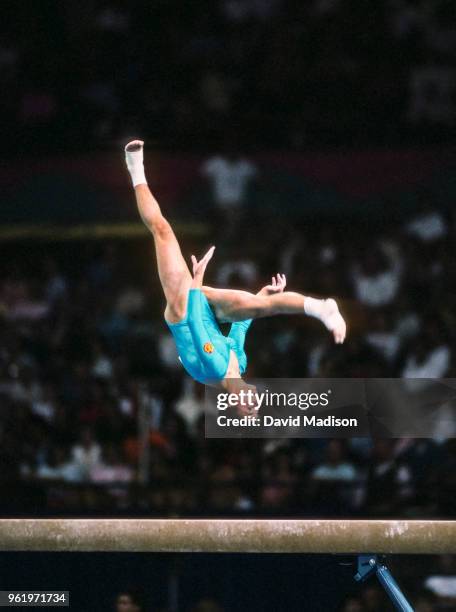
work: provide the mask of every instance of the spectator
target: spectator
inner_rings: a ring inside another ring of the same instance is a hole
[[[291,464],[290,458],[286,452],[282,451],[269,458],[265,466],[263,473],[263,480],[268,483],[262,486],[260,503],[262,508],[270,510],[275,509],[279,510],[291,505],[294,487],[296,483],[296,476],[293,472]]]
[[[312,473],[312,478],[316,481],[353,481],[356,477],[356,470],[351,462],[347,460],[345,444],[342,440],[333,439],[329,443],[327,448],[326,459],[323,463],[315,468]]]
[[[133,479],[134,475],[130,467],[126,465],[121,456],[120,449],[111,444],[104,447],[101,457],[101,459],[98,463],[94,463],[89,469],[89,478],[91,482],[103,484],[106,483],[121,483],[119,482],[130,483]]]
[[[444,377],[449,368],[451,355],[450,348],[446,344],[442,344],[431,337],[427,337],[422,336],[414,345],[414,347],[408,355],[402,373],[402,378],[440,378]]]
[[[227,287],[239,288],[244,287],[249,290],[252,291],[258,279],[258,272],[257,267],[252,260],[244,260],[240,258],[234,261],[229,261],[220,265],[218,269],[216,278],[218,283],[222,286]]]
[[[367,344],[381,353],[385,360],[390,363],[393,363],[400,349],[400,336],[393,328],[384,313],[376,313],[371,316],[370,330],[365,337]]]
[[[84,428],[81,433],[79,442],[74,445],[71,450],[72,461],[78,466],[84,479],[88,479],[91,471],[101,464],[101,446],[94,440],[92,430],[89,428]]]
[[[371,307],[381,307],[392,303],[396,297],[399,290],[402,270],[403,266],[400,252],[396,245],[392,243],[384,243],[379,247],[370,247],[362,264],[356,264],[353,271],[353,277],[355,293],[356,297],[361,303]]]
[[[374,441],[372,460],[369,465],[368,471],[366,505],[368,511],[377,516],[390,516],[399,511],[402,503],[401,496],[402,487],[410,485],[411,473],[407,466],[397,463],[394,454],[394,444],[392,440],[386,439],[379,439]]]
[[[141,595],[137,591],[130,590],[126,591],[123,591],[118,594],[116,599],[115,610],[117,612],[143,612],[144,610]]]
[[[448,229],[446,221],[441,212],[430,207],[423,206],[420,213],[410,220],[406,225],[406,229],[409,234],[424,243],[429,243],[434,242],[445,237]]]
[[[43,386],[42,391],[39,398],[32,402],[31,408],[31,412],[51,424],[54,421],[56,413],[56,403],[55,390],[53,384],[48,383]]]
[[[113,364],[106,350],[103,346],[103,342],[95,342],[93,349],[93,358],[91,372],[94,377],[101,379],[108,380],[112,378],[114,371]]]
[[[62,446],[55,446],[49,450],[47,459],[39,466],[36,473],[38,479],[61,480],[68,483],[78,483],[83,481],[85,474],[80,464],[73,459],[69,459],[66,449]]]
[[[192,380],[188,378],[184,382],[182,394],[176,403],[175,410],[186,423],[187,429],[192,435],[198,435],[197,424],[204,413],[204,395],[203,388]]]
[[[209,183],[215,208],[217,226],[229,234],[233,232],[238,227],[242,215],[248,202],[249,187],[258,174],[258,170],[254,164],[239,154],[232,145],[228,144],[223,153],[210,158],[204,162],[201,170],[203,175]]]
[[[438,572],[429,576],[425,580],[424,585],[429,591],[437,596],[442,606],[448,608],[456,605],[456,569],[454,556],[448,555],[441,555],[438,559]]]

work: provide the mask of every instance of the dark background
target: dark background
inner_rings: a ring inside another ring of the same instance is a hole
[[[4,516],[320,516],[454,518],[455,508],[455,421],[451,406],[443,407],[439,426],[425,440],[273,441],[204,440],[202,425],[202,387],[190,382],[179,365],[162,318],[163,301],[155,269],[152,240],[140,225],[123,160],[123,145],[134,136],[146,140],[146,168],[150,185],[177,231],[186,258],[216,243],[216,255],[208,272],[208,283],[257,290],[277,272],[286,272],[290,289],[339,299],[350,330],[345,346],[335,347],[317,322],[301,317],[256,321],[247,337],[248,377],[453,377],[455,370],[455,276],[456,14],[449,0],[383,0],[373,3],[354,0],[237,0],[122,2],[4,2],[0,9],[0,514]],[[355,588],[356,598],[344,604],[354,568],[338,565],[336,558],[239,556],[174,558],[146,555],[29,555],[2,555],[2,588],[72,588],[76,610],[111,610],[116,593],[132,584],[146,592],[149,610],[343,610],[347,612],[381,612],[388,606],[365,588]],[[454,599],[418,594],[433,572],[454,579],[453,559],[394,558],[394,567],[421,612],[456,609]],[[242,185],[236,205],[225,207],[207,172],[207,161],[217,157],[229,163],[250,164],[252,180]],[[166,591],[175,564],[179,571],[179,607]],[[207,595],[215,601],[198,604]]]

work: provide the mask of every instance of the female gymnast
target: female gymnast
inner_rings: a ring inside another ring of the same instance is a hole
[[[231,393],[237,393],[243,388],[255,388],[243,381],[242,376],[246,369],[247,359],[244,350],[245,337],[252,320],[256,318],[284,314],[305,314],[319,319],[333,335],[336,343],[343,343],[346,333],[346,325],[334,299],[319,300],[292,292],[284,292],[286,281],[285,276],[279,274],[257,294],[238,290],[220,289],[203,286],[203,278],[208,263],[213,255],[215,247],[211,247],[200,261],[192,255],[193,276],[191,275],[171,226],[162,214],[159,206],[148,187],[143,164],[143,141],[135,140],[125,146],[126,163],[132,179],[137,205],[142,219],[154,238],[159,276],[166,299],[165,320],[175,340],[181,363],[190,375],[199,382],[220,387]],[[217,321],[232,323],[229,335],[223,335]]]

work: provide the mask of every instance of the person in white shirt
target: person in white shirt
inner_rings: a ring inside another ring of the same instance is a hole
[[[225,209],[233,209],[242,206],[246,199],[248,186],[252,179],[256,177],[258,172],[256,166],[246,159],[232,154],[224,156],[215,156],[205,161],[202,167],[202,174],[209,179],[212,189],[214,202],[218,208]]]
[[[382,307],[392,303],[395,299],[400,288],[403,266],[402,256],[397,246],[393,243],[388,243],[384,242],[377,246],[371,247],[361,265],[356,264],[352,271],[352,277],[356,299],[364,305],[374,308]]]
[[[239,225],[241,217],[247,203],[249,190],[253,182],[258,176],[258,169],[254,164],[245,158],[238,155],[231,146],[227,145],[224,153],[211,157],[204,162],[201,168],[201,173],[208,182],[216,215],[216,223],[218,227],[224,227],[224,234],[232,234]]]
[[[86,479],[92,469],[101,462],[101,446],[93,439],[92,432],[88,427],[82,431],[79,441],[71,448],[71,458],[73,463],[78,466],[82,474],[83,474]]]
[[[402,373],[402,378],[440,378],[444,377],[450,365],[451,353],[449,346],[444,344],[428,347],[419,339],[415,351],[409,354],[406,360]]]
[[[418,203],[418,211],[405,225],[405,230],[407,234],[419,241],[421,245],[426,244],[433,244],[438,241],[444,239],[448,232],[448,223],[443,213],[432,205],[432,195],[427,193],[423,193]]]
[[[334,439],[329,442],[325,461],[314,469],[312,473],[312,479],[316,481],[354,481],[357,475],[356,470],[352,463],[345,457],[345,447],[343,441]]]

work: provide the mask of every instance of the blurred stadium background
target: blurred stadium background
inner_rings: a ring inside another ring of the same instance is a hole
[[[453,3],[445,0],[383,0],[373,3],[344,0],[215,0],[184,3],[173,0],[130,3],[107,1],[18,3],[4,0],[0,28],[0,157],[0,455],[3,516],[270,516],[455,517],[456,446],[448,427],[430,432],[426,440],[205,440],[202,419],[203,388],[191,382],[182,370],[162,318],[163,301],[156,273],[152,240],[140,224],[121,151],[128,138],[144,137],[149,183],[176,229],[187,257],[216,243],[217,251],[208,273],[208,284],[259,289],[275,272],[286,272],[290,287],[316,294],[340,296],[350,329],[349,342],[336,350],[319,327],[304,317],[257,321],[248,336],[249,376],[455,377],[456,279],[454,263],[456,176],[456,18]],[[415,560],[414,594],[429,586],[419,611],[456,609],[456,576],[452,559],[428,560]],[[345,612],[384,611],[388,604],[357,590],[353,601],[340,605]],[[226,583],[212,593],[216,600],[194,610],[209,612],[236,609]],[[333,609],[314,603],[306,608],[299,598],[286,609]],[[398,571],[407,575],[411,561],[398,559]],[[447,577],[443,581],[425,582],[434,571]],[[268,600],[261,609],[284,609]],[[203,574],[214,561],[199,561]]]

